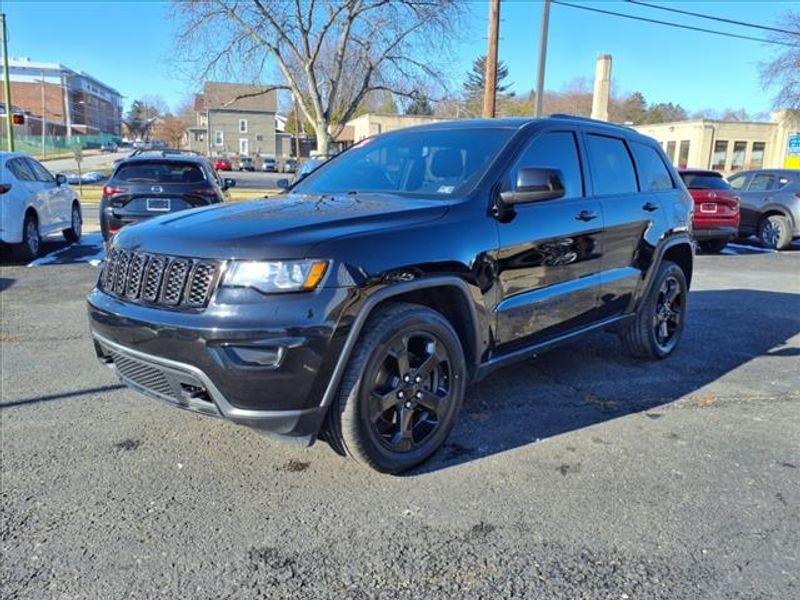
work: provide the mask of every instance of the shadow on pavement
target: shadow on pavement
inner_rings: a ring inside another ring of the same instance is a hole
[[[121,384],[117,384],[66,392],[62,393],[17,400],[13,400],[5,403],[0,403],[0,410],[25,405],[34,404],[76,397],[80,396],[119,390],[126,387]]]
[[[521,364],[505,368],[469,388],[459,419],[446,444],[434,457],[409,475],[435,471],[488,456],[637,412],[645,412],[653,419],[660,418],[659,408],[697,391],[755,358],[764,357],[777,361],[800,355],[800,348],[781,346],[800,331],[800,294],[733,289],[729,290],[692,292],[689,301],[689,315],[683,341],[674,355],[662,361],[648,362],[629,358],[616,336],[606,333],[590,336]],[[609,443],[599,429],[593,440],[599,444]],[[762,375],[775,379],[781,377],[771,372]]]
[[[98,232],[83,235],[79,243],[74,244],[61,240],[43,240],[41,256],[27,265],[32,267],[86,263],[98,264],[104,257],[102,235]],[[11,265],[24,266],[26,262],[17,260],[10,251],[3,251],[1,265]]]
[[[0,277],[0,292],[4,291],[14,285],[14,284],[16,280],[11,278],[8,278]]]

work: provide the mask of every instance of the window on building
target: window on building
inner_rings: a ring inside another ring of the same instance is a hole
[[[711,169],[721,171],[725,170],[727,158],[728,140],[718,140],[715,141],[712,159]]]
[[[745,160],[745,155],[747,143],[744,141],[736,141],[733,145],[733,151],[731,163],[731,171],[737,171],[743,168]]]
[[[219,146],[223,145],[224,141],[223,131],[221,130],[216,130],[215,133],[215,145]]]
[[[678,162],[678,168],[685,168],[688,166],[688,162],[690,146],[690,140],[682,140],[679,147]]]
[[[672,141],[667,142],[666,151],[667,156],[671,164],[675,164],[675,158],[676,142]]]
[[[750,166],[751,169],[760,169],[763,167],[765,150],[765,142],[753,142],[751,151]]]
[[[581,168],[574,134],[569,132],[556,132],[545,134],[534,139],[524,151],[511,171],[511,184],[514,185],[520,168],[533,167],[546,167],[561,170],[566,198],[583,196],[583,188]]]
[[[754,175],[748,188],[748,191],[766,191],[772,189],[774,184],[775,179],[774,175],[765,173],[761,173]]]
[[[655,191],[667,189],[672,189],[674,186],[670,175],[659,153],[653,148],[647,145],[635,142],[630,145],[637,164],[640,186],[642,191]]]
[[[263,141],[263,135],[261,134],[257,134],[256,137],[256,141]]]
[[[632,160],[623,140],[611,137],[589,134],[587,138],[587,147],[592,173],[595,195],[611,195],[633,193],[637,191],[637,184]]]
[[[239,132],[242,133],[247,133],[247,128],[248,124],[246,119],[239,119]]]

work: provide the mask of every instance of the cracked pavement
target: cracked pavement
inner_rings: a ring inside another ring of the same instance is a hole
[[[309,449],[296,449],[234,425],[174,409],[123,389],[92,355],[83,300],[97,273],[89,264],[55,264],[34,268],[5,264],[2,269],[2,395],[0,415],[2,502],[0,589],[4,598],[230,597],[409,598],[439,596],[555,598],[787,598],[800,596],[800,250],[777,253],[743,252],[697,257],[686,335],[676,354],[663,362],[649,363],[628,359],[614,335],[601,333],[500,371],[470,388],[458,425],[436,458],[405,477],[382,476],[343,460],[321,442]]]

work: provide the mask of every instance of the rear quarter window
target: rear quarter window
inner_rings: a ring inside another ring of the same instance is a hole
[[[133,183],[199,183],[207,181],[202,169],[198,164],[167,161],[137,161],[120,165],[113,179],[118,182]]]
[[[647,145],[636,142],[632,142],[630,146],[636,161],[639,175],[640,186],[643,191],[656,191],[669,189],[673,189],[674,185],[671,176],[658,151]]]

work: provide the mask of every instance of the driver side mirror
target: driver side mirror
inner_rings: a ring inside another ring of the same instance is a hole
[[[284,178],[277,180],[276,185],[278,188],[285,191],[286,190],[290,187],[290,183],[288,179]]]
[[[223,184],[222,189],[225,190],[229,189],[236,186],[236,180],[231,178],[226,178],[223,180]]]
[[[504,204],[510,205],[561,198],[566,194],[563,184],[563,179],[561,171],[557,169],[536,167],[526,167],[519,170],[513,190],[501,192],[500,197]]]
[[[65,174],[59,173],[60,174],[56,174],[55,179],[57,186],[61,186],[67,183],[67,178]]]

